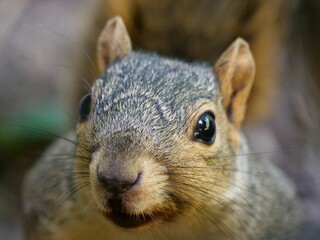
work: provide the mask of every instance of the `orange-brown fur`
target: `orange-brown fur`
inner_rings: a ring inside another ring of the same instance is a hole
[[[66,160],[62,166],[56,165],[61,150],[63,139],[51,148],[31,171],[26,179],[25,196],[25,210],[28,217],[35,216],[30,227],[30,239],[91,239],[93,234],[96,239],[124,239],[136,237],[142,239],[165,237],[179,239],[215,238],[219,239],[294,238],[300,221],[298,208],[295,201],[294,190],[290,182],[269,182],[274,178],[283,178],[282,174],[269,163],[261,160],[253,162],[246,155],[248,147],[240,128],[244,118],[245,106],[253,81],[255,65],[248,45],[243,39],[237,39],[221,56],[213,68],[189,64],[153,55],[131,52],[131,48],[121,48],[123,39],[130,39],[120,17],[116,17],[108,23],[98,42],[98,55],[106,69],[105,75],[101,79],[97,79],[91,90],[90,110],[87,117],[79,121],[75,140],[72,134],[66,149],[74,153],[73,157]],[[193,134],[198,118],[206,111],[214,114],[217,128],[215,141],[210,144],[196,140]],[[110,186],[102,183],[100,173],[115,178],[142,175],[138,184],[119,195],[109,190]],[[173,119],[165,126],[161,119],[176,117],[176,112],[165,111],[170,103],[165,97],[174,92],[178,95],[174,97],[186,110],[180,118],[186,117],[186,122],[182,125],[178,124],[180,119]],[[153,100],[161,103],[165,110],[154,110],[147,100],[138,105],[141,92],[151,86],[153,91],[145,91]],[[155,89],[156,80],[150,80],[172,71],[173,65],[175,70],[182,74],[191,72],[188,79],[169,74],[173,79],[157,79],[163,82],[160,89]],[[170,69],[157,73],[146,72],[151,76],[147,77],[137,70],[141,66],[148,67],[157,64]],[[152,221],[136,226],[131,225],[129,230],[124,229],[123,222],[130,220],[130,216],[142,219],[149,217]],[[42,190],[47,191],[51,181],[37,182],[41,174],[54,174],[54,186],[49,194],[41,195]],[[197,100],[191,100],[195,90],[182,84],[188,80],[200,92],[210,93],[210,97],[203,97]],[[116,210],[126,214],[120,223],[111,216]],[[267,180],[255,173],[257,165],[271,179]],[[120,211],[109,200],[117,201],[122,206]],[[166,81],[173,81],[175,88],[169,88]],[[131,71],[125,73],[133,75],[128,79],[122,68],[127,71],[129,66]],[[61,202],[57,199],[66,194],[67,198]],[[108,84],[121,84],[118,88],[109,86]],[[43,208],[45,203],[50,203],[51,208]],[[131,81],[132,85],[122,84]],[[199,77],[195,83],[194,75]],[[136,121],[141,115],[143,120]],[[170,130],[170,124],[176,128]]]

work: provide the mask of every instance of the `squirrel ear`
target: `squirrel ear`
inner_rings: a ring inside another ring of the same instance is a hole
[[[230,121],[236,128],[240,127],[245,115],[246,103],[253,83],[255,72],[255,63],[247,42],[239,37],[231,45],[220,57],[216,63],[214,69],[219,81],[221,93],[223,98],[222,102],[225,110]]]
[[[131,41],[122,18],[117,16],[109,20],[106,25],[101,34],[98,40],[97,51],[97,58],[98,66],[100,73],[103,73],[107,65],[114,61],[116,59],[124,56],[131,52],[132,48]]]

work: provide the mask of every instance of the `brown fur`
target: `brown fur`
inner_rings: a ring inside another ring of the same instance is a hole
[[[216,76],[210,70],[210,86],[205,85],[206,92],[211,94],[210,98],[201,98],[186,105],[186,122],[183,126],[173,124],[180,123],[178,118],[164,126],[162,121],[175,116],[176,112],[160,111],[152,112],[152,105],[136,105],[138,100],[134,88],[126,88],[124,92],[114,89],[122,101],[117,102],[115,98],[108,100],[110,90],[105,79],[97,79],[91,91],[91,106],[88,118],[78,123],[76,147],[71,144],[64,146],[71,151],[75,151],[74,157],[63,162],[62,167],[56,164],[61,150],[62,140],[51,148],[44,157],[26,178],[25,195],[25,209],[27,217],[34,213],[35,218],[30,225],[30,239],[92,239],[124,239],[136,237],[140,239],[159,238],[165,237],[179,239],[215,238],[220,239],[269,239],[295,238],[299,219],[293,188],[289,182],[278,182],[274,184],[255,173],[256,167],[260,167],[269,178],[283,178],[282,174],[269,163],[262,161],[251,162],[245,154],[249,151],[240,129],[245,110],[245,103],[252,84],[254,73],[254,64],[249,47],[244,40],[238,39],[222,55],[215,65]],[[175,71],[188,66],[188,72],[194,73],[189,66],[198,69],[198,65],[189,65],[180,62],[150,55],[140,55],[127,51],[125,57],[122,51],[104,51],[106,46],[116,50],[123,39],[130,39],[120,18],[114,18],[108,22],[117,27],[116,31],[108,31],[110,35],[106,39],[103,31],[98,43],[98,49],[103,50],[102,66],[108,65],[110,60],[118,60],[109,65],[105,76],[111,81],[126,81],[126,77],[117,64],[129,64],[136,77],[128,80],[133,84],[140,81],[140,73],[135,71],[141,65],[150,66],[150,59],[157,59],[158,64],[176,65]],[[196,141],[193,136],[195,124],[201,115],[208,111],[214,113],[217,128],[214,144],[206,144]],[[101,182],[101,173],[112,179],[127,179],[141,175],[140,181],[127,191],[118,196]],[[121,225],[130,215],[140,219],[151,218],[146,224],[130,227],[129,231],[122,229]],[[154,101],[163,101],[161,107],[167,107],[165,96],[176,90],[162,84],[162,92],[151,96]],[[50,194],[44,194],[53,183],[47,182],[35,182],[43,174],[53,173],[54,187],[50,188]],[[181,87],[186,78],[175,77],[174,81],[179,91],[188,91],[188,99],[193,93],[193,89]],[[117,211],[128,214],[120,223],[112,218],[112,214]],[[199,84],[207,78],[205,71],[209,68],[200,68]],[[74,192],[74,196],[69,197],[59,205],[58,197]],[[179,93],[175,98],[183,102],[187,101],[184,94]],[[111,200],[121,203],[121,210],[110,204]],[[130,57],[134,56],[140,59],[137,65]],[[142,115],[144,120],[136,122],[136,117]],[[61,172],[65,167],[67,172],[60,177]],[[121,125],[123,119],[128,120],[127,124]],[[142,89],[152,87],[145,84]],[[262,198],[256,191],[264,193]],[[175,126],[174,130],[169,129],[170,125]],[[199,91],[203,91],[202,87],[197,86]],[[48,203],[52,206],[43,208]],[[69,142],[74,143],[73,136]],[[128,108],[126,104],[134,104]],[[112,109],[108,104],[114,104]]]

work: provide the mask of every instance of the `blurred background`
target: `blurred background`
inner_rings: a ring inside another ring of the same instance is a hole
[[[320,0],[226,0],[222,1],[214,0],[157,1],[139,0],[67,0],[0,0],[0,185],[0,239],[23,239],[22,231],[23,227],[21,216],[21,189],[24,174],[41,154],[47,145],[60,135],[73,128],[77,121],[78,102],[85,91],[84,79],[90,82],[97,76],[96,67],[91,61],[95,62],[95,46],[97,38],[107,19],[116,14],[124,18],[135,47],[154,51],[171,56],[180,57],[188,61],[197,59],[214,62],[217,57],[238,35],[249,41],[257,62],[257,79],[248,108],[248,116],[245,129],[253,148],[252,152],[270,152],[269,158],[284,170],[295,182],[307,221],[304,231],[304,239],[320,239],[320,93]]]

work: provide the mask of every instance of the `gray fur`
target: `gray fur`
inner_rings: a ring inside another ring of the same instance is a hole
[[[84,150],[91,158],[89,148],[106,153],[113,159],[126,159],[133,162],[139,154],[146,152],[159,161],[164,156],[168,161],[160,164],[172,169],[186,163],[178,162],[186,159],[171,159],[170,156],[176,156],[182,147],[183,139],[186,139],[188,124],[188,113],[194,111],[198,101],[205,99],[221,107],[221,99],[218,82],[210,65],[202,63],[188,63],[161,57],[155,54],[133,52],[111,64],[103,76],[94,83],[91,93],[93,102],[89,118],[84,125],[88,125],[86,136],[79,136],[77,141],[85,140],[86,145],[64,144],[62,139],[51,148],[28,175],[25,182],[25,211],[30,223],[30,239],[49,239],[62,229],[68,228],[78,222],[100,222],[103,229],[109,226],[96,209],[89,191],[80,191],[71,196],[60,206],[57,200],[71,192],[75,185],[74,181],[77,173],[72,171],[75,164],[81,160],[75,150]],[[229,153],[228,159],[219,157],[220,152],[212,152],[210,156],[216,154],[219,158],[211,157],[206,165],[212,164],[212,173],[216,164],[226,161],[230,161],[235,170],[232,174],[232,179],[247,191],[241,191],[236,187],[228,189],[230,194],[237,190],[239,194],[230,202],[227,197],[223,198],[237,213],[226,213],[227,209],[218,209],[217,215],[222,216],[220,220],[240,224],[241,233],[232,235],[234,240],[244,235],[248,239],[295,239],[299,220],[293,188],[281,173],[267,162],[257,159],[252,160],[246,155],[249,151],[242,137],[240,149],[236,150],[236,156],[229,150],[227,138],[218,151]],[[206,231],[195,231],[186,235],[176,234],[172,229],[181,229],[181,225],[173,221],[159,228],[169,238],[198,239],[215,235],[217,239],[228,239],[230,235],[219,232],[211,222],[209,227],[204,223]],[[151,230],[145,235],[134,235],[120,230],[113,236],[108,230],[99,238],[106,239],[136,237],[147,240],[150,236],[160,238],[156,230]],[[63,162],[55,155],[64,153],[76,154]],[[203,176],[207,177],[209,173],[205,170]],[[188,227],[182,227],[183,231],[189,231]],[[210,202],[210,191],[206,199]],[[210,216],[216,214],[209,209]],[[72,133],[68,138],[75,138]],[[203,156],[197,156],[200,161]]]
[[[197,101],[201,99],[207,99],[216,102],[219,98],[218,82],[216,80],[211,66],[204,63],[196,63],[190,64],[180,61],[161,57],[156,54],[134,52],[127,55],[124,59],[120,59],[107,68],[103,77],[95,82],[92,91],[94,102],[93,112],[91,116],[93,128],[105,136],[111,135],[117,132],[130,131],[143,132],[144,137],[152,138],[153,141],[164,143],[168,143],[174,136],[178,136],[184,134],[186,130],[187,116],[187,108],[192,108]],[[108,128],[104,127],[107,122]]]

